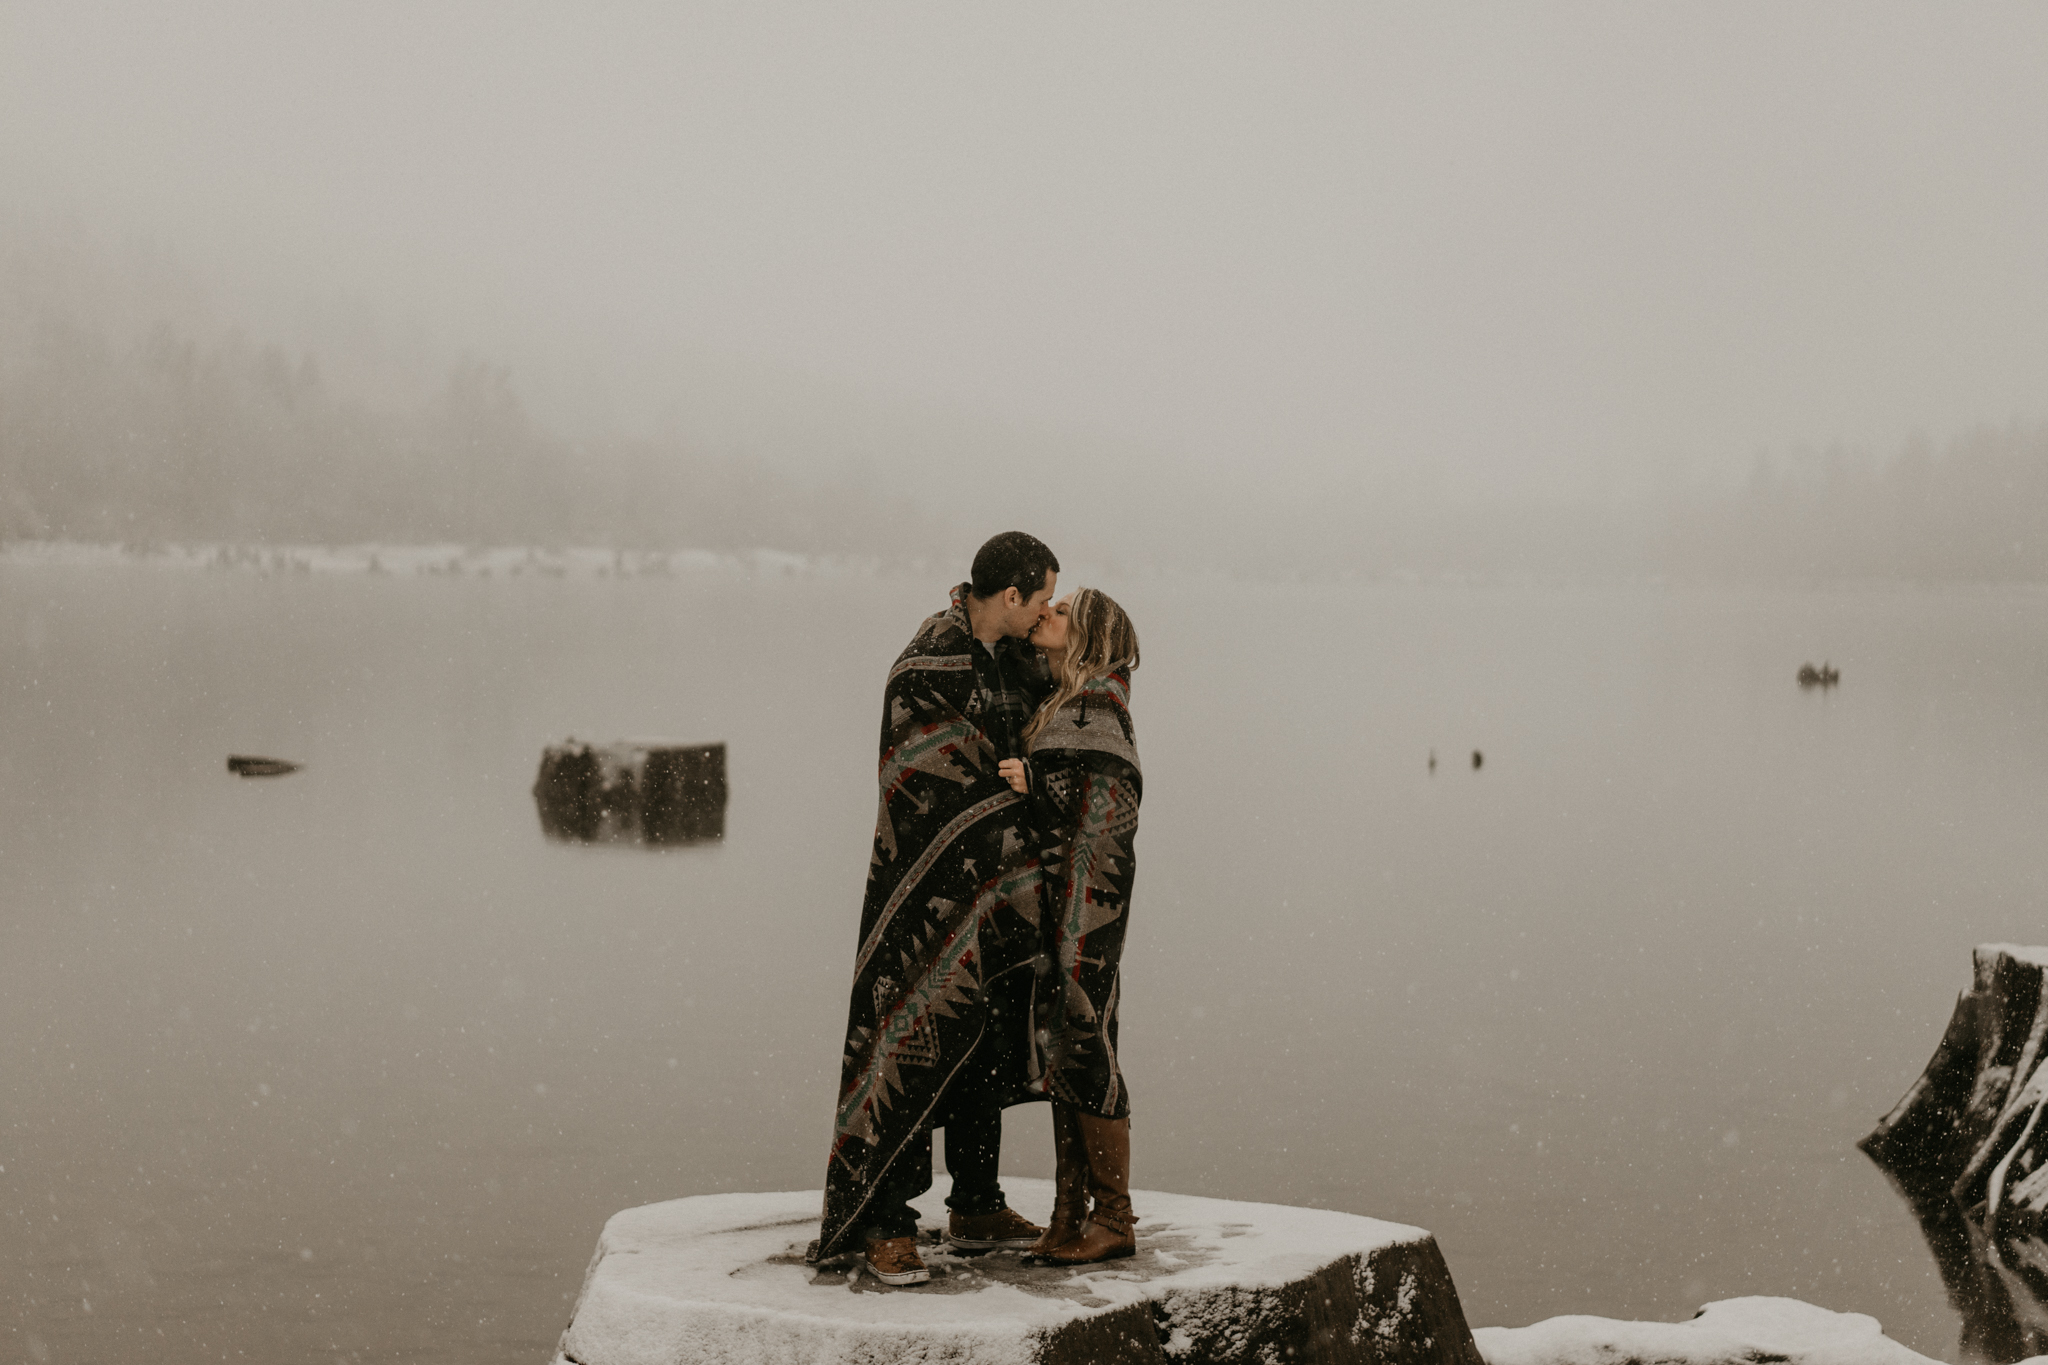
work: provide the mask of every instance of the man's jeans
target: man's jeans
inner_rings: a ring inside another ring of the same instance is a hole
[[[1007,1206],[998,1178],[1003,1115],[991,1076],[985,1075],[973,1056],[949,1088],[942,1124],[945,1134],[945,1155],[953,1186],[946,1207],[970,1218],[995,1213]],[[931,1189],[933,1178],[931,1127],[926,1128],[904,1148],[888,1172],[865,1218],[863,1233],[869,1239],[915,1236],[917,1215],[909,1202]]]

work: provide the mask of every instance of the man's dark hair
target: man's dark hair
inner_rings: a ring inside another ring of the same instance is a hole
[[[998,596],[1008,588],[1015,586],[1027,601],[1044,589],[1048,573],[1057,573],[1060,566],[1052,551],[1041,541],[1027,533],[1012,531],[995,535],[980,548],[973,560],[971,590],[977,598],[987,599]]]

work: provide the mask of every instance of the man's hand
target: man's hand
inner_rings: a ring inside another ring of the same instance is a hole
[[[998,763],[998,772],[1017,793],[1026,793],[1028,789],[1024,761],[1019,759],[1004,759]]]

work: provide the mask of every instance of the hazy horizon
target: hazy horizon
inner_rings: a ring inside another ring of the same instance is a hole
[[[823,487],[864,487],[950,523],[1028,508],[1054,536],[1154,545],[1226,534],[1274,544],[1457,519],[1473,506],[1633,510],[1742,485],[1757,461],[1838,447],[1873,454],[2046,419],[2037,384],[2048,358],[2048,182],[2037,173],[2048,138],[2048,13],[2023,7],[1725,6],[1708,11],[1569,5],[1509,13],[1432,9],[1039,8],[1026,15],[890,5],[860,11],[619,5],[596,12],[385,6],[314,12],[220,5],[0,8],[0,173],[15,190],[0,230],[16,259],[14,346],[49,281],[38,260],[94,240],[111,270],[72,302],[138,328],[166,317],[205,346],[230,333],[315,356],[332,389],[392,408],[430,404],[464,359],[502,368],[537,427],[569,445],[640,442]]]
[[[772,443],[718,443],[678,425],[640,437],[550,429],[512,369],[481,355],[394,354],[377,346],[290,350],[233,319],[209,281],[159,246],[111,243],[74,220],[14,235],[0,278],[15,308],[0,317],[0,539],[84,539],[128,544],[438,542],[780,551],[901,563],[964,557],[993,524],[1030,524],[1048,531],[1074,558],[1126,570],[1210,568],[1240,574],[1643,576],[2001,581],[2048,579],[2048,424],[1982,424],[1935,439],[1917,430],[1892,451],[1844,445],[1757,451],[1739,481],[1731,471],[1657,489],[1376,492],[1355,476],[1330,470],[1314,490],[1185,485],[1175,506],[1158,507],[1104,448],[1091,469],[1071,448],[1037,460],[1025,435],[959,422],[951,431],[1005,490],[949,506],[945,487],[904,486],[905,460],[883,451],[820,464]]]

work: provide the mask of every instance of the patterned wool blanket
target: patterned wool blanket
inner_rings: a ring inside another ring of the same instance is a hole
[[[946,1091],[978,1044],[976,1068],[993,1067],[1004,1105],[1043,1097],[1029,1090],[1033,970],[1040,957],[1040,873],[1024,800],[996,771],[1002,754],[983,727],[973,638],[960,585],[948,610],[926,620],[889,673],[885,691],[879,770],[880,801],[856,961],[817,1257],[845,1252],[883,1178],[925,1127],[943,1125]],[[1020,642],[1004,641],[1011,667],[1035,670],[1033,706],[1046,691],[1041,666]]]
[[[1038,1086],[1057,1099],[1106,1118],[1126,1118],[1130,1103],[1116,1052],[1120,967],[1135,869],[1135,843],[1143,781],[1129,709],[1129,675],[1119,672],[1091,682],[1049,719],[1034,738],[1028,760],[1033,824],[1039,831],[1045,886],[1042,937],[1053,966],[1053,983],[1036,994],[1037,1027],[1043,1048]]]

